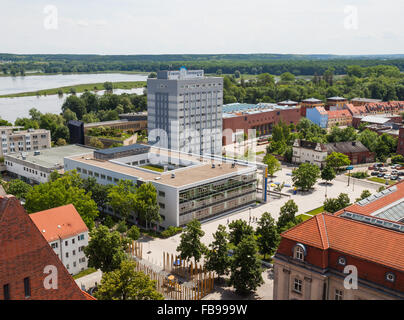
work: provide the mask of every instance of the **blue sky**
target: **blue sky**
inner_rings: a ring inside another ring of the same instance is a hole
[[[321,53],[344,54],[385,54],[404,53],[404,1],[397,0],[247,0],[70,0],[0,0],[0,52],[21,53],[83,53],[106,54],[151,54],[174,53],[284,53],[307,54]],[[57,29],[46,29],[43,22],[49,18],[49,12],[43,12],[48,5],[57,9]]]

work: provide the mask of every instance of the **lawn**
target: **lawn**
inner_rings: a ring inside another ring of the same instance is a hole
[[[295,217],[298,218],[302,218],[303,221],[305,221],[313,217],[314,216],[310,216],[305,214],[301,214]]]
[[[306,214],[311,215],[313,216],[321,213],[324,212],[324,207],[322,207],[324,206],[320,207],[306,213]]]
[[[382,178],[374,177],[370,178],[367,179],[367,180],[383,184],[384,186],[386,181],[386,180]],[[395,184],[398,182],[396,181],[387,180],[390,186],[391,185]]]
[[[73,280],[74,278],[75,280],[87,275],[91,274],[97,271],[95,268],[89,268],[87,269],[82,271],[76,275],[73,276]]]

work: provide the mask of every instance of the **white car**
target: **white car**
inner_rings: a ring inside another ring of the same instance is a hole
[[[386,180],[391,178],[391,175],[387,174],[382,178],[386,179]]]

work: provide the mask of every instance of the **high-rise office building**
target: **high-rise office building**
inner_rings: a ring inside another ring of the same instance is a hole
[[[177,71],[159,71],[156,79],[148,79],[147,83],[148,99],[148,121],[149,141],[157,141],[160,146],[189,153],[200,154],[221,154],[222,140],[222,116],[223,94],[223,78],[217,77],[206,77],[203,70],[195,70],[189,71],[184,67]]]

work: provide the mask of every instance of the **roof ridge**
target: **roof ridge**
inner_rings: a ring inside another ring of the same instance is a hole
[[[325,229],[324,213],[322,213],[315,216],[314,215],[316,222],[319,233],[322,245],[324,249],[329,248],[328,234],[327,236],[326,234],[327,238],[327,246],[325,243],[322,230],[320,226],[320,220],[319,222],[320,217],[319,216],[321,215],[323,219],[324,227]]]

